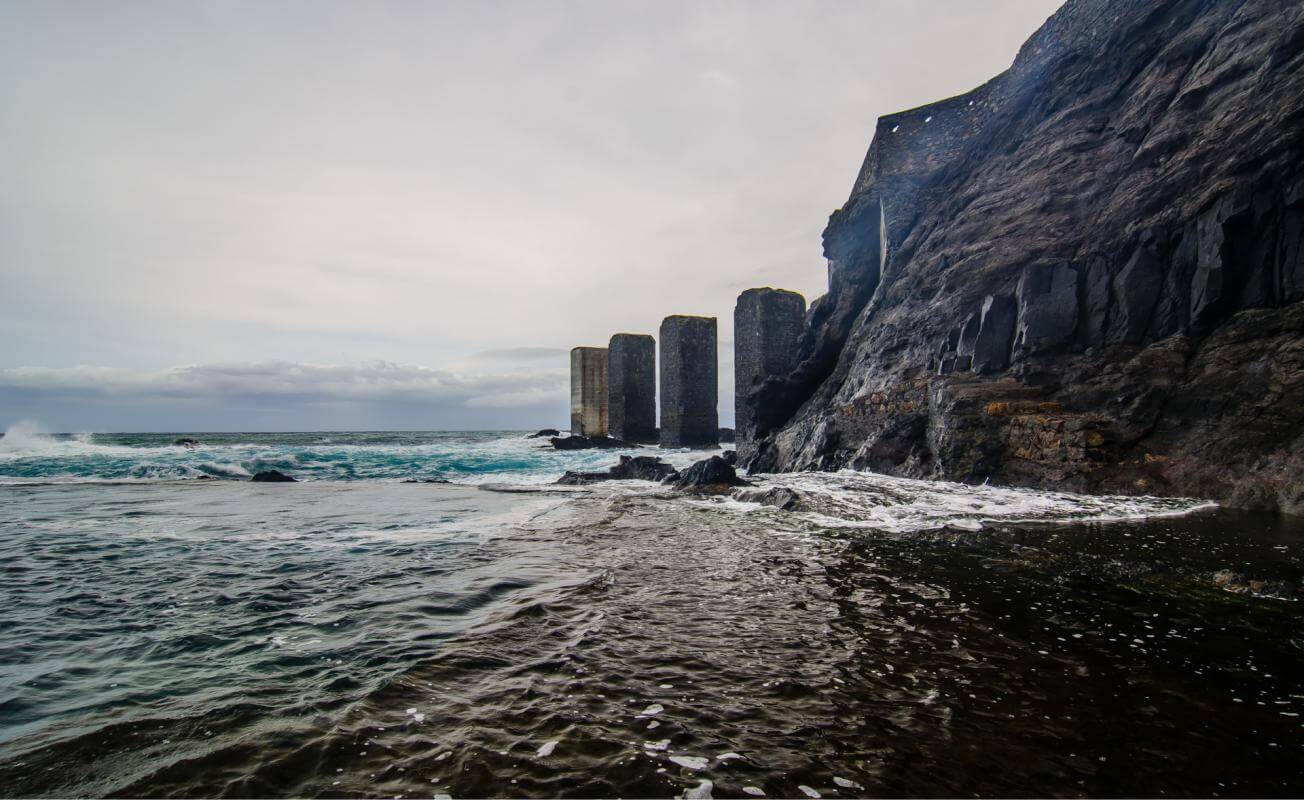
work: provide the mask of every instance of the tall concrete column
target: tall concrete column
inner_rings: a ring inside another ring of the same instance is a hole
[[[608,421],[607,348],[577,347],[571,350],[571,434],[590,436],[601,436],[607,433]]]
[[[608,428],[611,436],[628,442],[653,443],[657,441],[655,340],[651,335],[619,333],[611,337],[607,351],[608,357],[607,375],[608,387]]]
[[[660,441],[662,447],[715,447],[719,440],[718,412],[717,323],[715,317],[675,316],[665,317],[660,328],[661,366],[660,379],[661,406]]]
[[[766,287],[746,290],[738,298],[734,313],[735,367],[735,417],[736,445],[740,462],[745,463],[756,454],[757,440],[782,420],[771,419],[772,410],[766,408],[759,394],[762,383],[768,378],[783,378],[796,367],[800,339],[804,330],[806,307],[804,297],[798,293]]]

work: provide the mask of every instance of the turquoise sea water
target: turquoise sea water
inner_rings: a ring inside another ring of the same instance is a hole
[[[0,440],[0,482],[43,481],[152,481],[206,479],[246,479],[259,470],[278,469],[302,480],[355,481],[445,480],[469,485],[504,480],[516,483],[552,482],[567,469],[597,468],[614,463],[620,451],[555,451],[546,438],[529,439],[526,432],[486,431],[459,432],[149,433],[43,434],[24,426],[14,426]],[[661,454],[673,461],[688,463],[696,456],[685,450]],[[200,444],[189,447],[173,444],[180,438],[194,438]]]

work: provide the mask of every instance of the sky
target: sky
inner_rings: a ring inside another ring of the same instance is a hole
[[[849,192],[879,116],[967,91],[1009,66],[1019,46],[1058,6],[1055,0],[668,1],[444,2],[0,0],[0,427],[25,420],[51,431],[534,429],[568,422],[568,348],[604,344],[614,331],[655,333],[667,314],[719,317],[721,423],[732,424],[732,308],[741,290],[764,285],[794,289],[812,300],[826,289],[819,233]]]

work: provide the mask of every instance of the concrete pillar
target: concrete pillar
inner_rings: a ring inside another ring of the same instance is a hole
[[[805,322],[806,304],[801,294],[766,287],[746,290],[738,298],[734,313],[735,371],[735,419],[736,445],[740,462],[744,463],[755,455],[757,440],[779,421],[769,419],[759,395],[760,386],[767,377],[786,377],[797,365],[798,350]]]
[[[628,442],[653,443],[657,442],[655,340],[651,335],[620,333],[612,336],[607,350],[608,358],[607,374],[608,390],[608,428],[611,436]]]
[[[608,424],[607,352],[606,348],[576,347],[571,350],[571,434],[590,436],[606,436]]]
[[[661,351],[660,392],[661,396],[660,441],[662,447],[715,447],[718,443],[718,394],[717,323],[715,317],[675,316],[664,318],[659,333]]]

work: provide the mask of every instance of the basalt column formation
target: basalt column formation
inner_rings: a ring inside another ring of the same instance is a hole
[[[571,434],[586,436],[602,436],[607,434],[608,422],[608,387],[607,380],[608,352],[606,348],[586,347],[575,347],[570,352],[571,416]]]
[[[654,443],[658,441],[656,414],[656,367],[655,340],[651,335],[619,333],[612,336],[607,349],[608,363],[607,369],[608,397],[607,409],[609,434],[615,438],[632,443]]]
[[[659,333],[661,352],[660,392],[661,398],[660,441],[661,447],[715,447],[719,442],[718,409],[717,323],[715,317],[675,316],[664,318]]]
[[[766,287],[746,290],[738,298],[734,313],[735,381],[735,416],[736,446],[739,458],[745,463],[756,454],[758,439],[786,419],[772,403],[761,403],[762,387],[767,380],[782,379],[796,367],[800,342],[804,329],[806,309],[805,298],[794,292]]]

